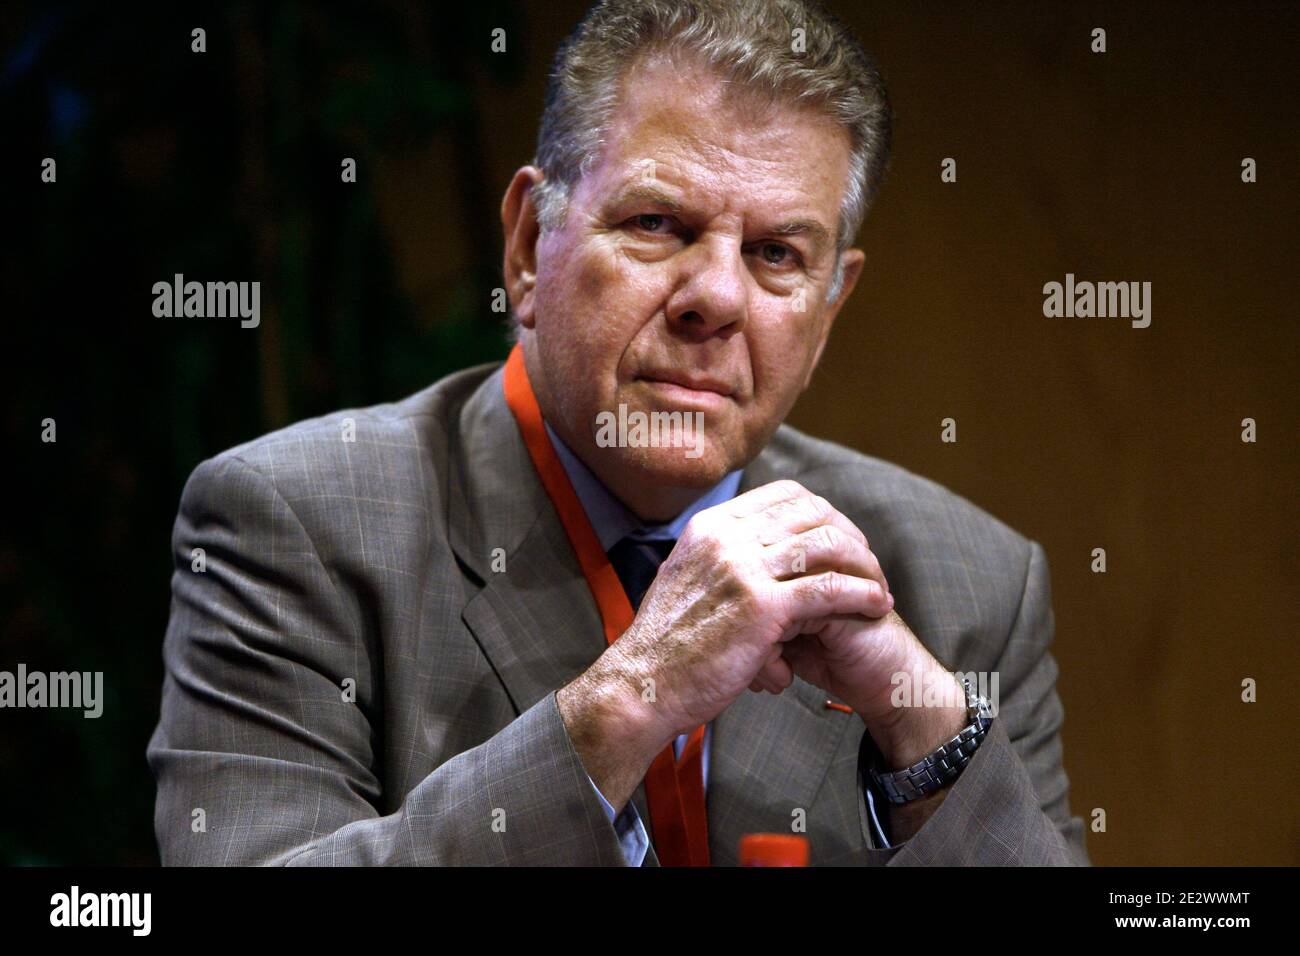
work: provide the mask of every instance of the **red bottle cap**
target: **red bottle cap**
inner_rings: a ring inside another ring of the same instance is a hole
[[[739,854],[741,866],[786,866],[807,867],[809,859],[809,845],[806,837],[796,835],[775,833],[751,833],[741,837]]]

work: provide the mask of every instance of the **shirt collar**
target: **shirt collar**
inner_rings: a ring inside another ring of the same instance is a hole
[[[622,504],[565,444],[545,420],[546,431],[604,550],[608,550],[621,539],[629,535],[641,540],[677,540],[695,513],[736,497],[743,470],[732,471],[713,487],[704,493],[672,520],[661,524],[647,525]]]

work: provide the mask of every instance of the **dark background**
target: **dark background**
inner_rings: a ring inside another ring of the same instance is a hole
[[[894,162],[859,238],[868,267],[840,317],[816,380],[789,420],[797,427],[897,463],[950,487],[1045,546],[1051,564],[1072,811],[1088,820],[1102,807],[1107,830],[1087,835],[1095,864],[1297,864],[1300,855],[1295,749],[1299,564],[1296,539],[1297,51],[1298,3],[830,3],[880,61],[896,109]],[[549,60],[586,7],[582,2],[440,4],[390,1],[379,4],[229,3],[196,8],[9,2],[0,15],[0,207],[4,229],[4,519],[0,529],[0,669],[104,671],[104,716],[90,721],[74,710],[0,710],[0,863],[156,863],[146,742],[157,719],[169,594],[169,534],[184,478],[201,459],[301,417],[399,398],[458,368],[505,357],[504,318],[488,308],[501,274],[500,198],[514,169],[531,159]],[[179,272],[190,278],[262,282],[262,323],[153,317],[151,284]],[[1083,281],[1152,281],[1152,326],[1134,330],[1125,319],[1045,319],[1042,286],[1070,272]],[[340,182],[341,158],[357,159],[358,183]],[[1106,28],[1108,53],[1090,52],[1091,28]],[[958,159],[958,182],[939,181],[942,158]],[[939,442],[943,418],[957,419],[958,443]],[[1258,443],[1240,442],[1242,418],[1258,421]],[[1241,160],[1257,159],[1258,183],[1241,183]],[[40,182],[43,158],[57,159],[58,183]],[[207,53],[190,52],[193,27],[207,29]],[[1106,548],[1108,572],[1091,573],[1092,548]],[[1240,702],[1245,677],[1258,681],[1258,703]],[[58,442],[41,443],[42,419],[56,419]],[[493,28],[507,30],[507,52],[490,52]]]

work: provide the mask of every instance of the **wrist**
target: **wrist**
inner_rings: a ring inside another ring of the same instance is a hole
[[[932,694],[915,694],[907,706],[896,707],[888,720],[875,727],[868,728],[885,764],[885,770],[895,771],[912,766],[948,742],[969,724],[964,686],[952,674],[939,667],[926,682],[926,688],[935,688]]]
[[[576,747],[583,749],[612,747],[633,763],[643,763],[646,769],[672,735],[659,728],[653,704],[643,699],[633,679],[621,668],[609,666],[613,655],[612,648],[557,694],[557,703]]]

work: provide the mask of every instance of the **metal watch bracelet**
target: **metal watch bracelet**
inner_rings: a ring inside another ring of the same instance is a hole
[[[962,682],[966,694],[968,719],[971,723],[950,740],[915,764],[898,771],[881,773],[871,768],[869,772],[878,792],[893,804],[902,804],[918,799],[943,787],[960,774],[986,735],[992,719],[988,700],[977,695],[969,679],[963,677]]]

